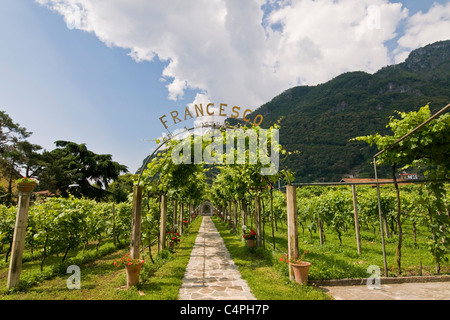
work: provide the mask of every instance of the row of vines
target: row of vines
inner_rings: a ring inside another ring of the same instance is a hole
[[[41,258],[41,271],[46,259],[53,255],[61,256],[63,263],[70,250],[85,249],[87,245],[91,243],[95,244],[97,249],[102,240],[113,241],[118,247],[129,244],[131,227],[132,211],[132,206],[130,201],[119,203],[108,203],[82,198],[69,197],[69,198],[56,197],[36,201],[30,206],[29,211],[25,244],[31,255]],[[149,247],[158,240],[160,211],[158,199],[145,197],[143,205],[142,226],[141,239],[144,247]],[[0,250],[4,255],[3,263],[8,262],[11,251],[17,209],[14,207],[0,206]],[[171,226],[178,222],[179,217],[174,217],[173,212],[180,212],[181,208],[175,208],[173,202],[169,202],[168,209],[170,213],[168,217],[168,222]],[[188,221],[188,207],[184,205],[184,216]]]
[[[319,236],[320,246],[326,243],[326,233],[334,233],[339,240],[339,246],[342,245],[342,238],[344,234],[351,234],[355,241],[356,249],[356,233],[352,191],[350,187],[312,187],[297,188],[298,227],[301,234],[309,234],[311,241],[315,235]],[[450,220],[450,201],[449,197],[450,185],[446,185],[443,200],[445,210],[438,211],[433,193],[423,185],[412,184],[400,186],[401,202],[401,224],[407,226],[415,248],[418,244],[419,231],[422,238],[428,239],[426,245],[436,264],[436,271],[439,272],[441,262],[447,262],[450,250],[445,231],[450,225],[437,225],[434,216],[436,212]],[[358,186],[356,189],[357,211],[360,230],[372,233],[375,241],[380,241],[380,226],[376,188],[368,186]],[[382,186],[380,190],[380,195],[383,225],[383,231],[386,238],[398,241],[398,227],[396,219],[397,209],[397,203],[396,192],[393,186]],[[273,191],[273,214],[267,208],[263,213],[265,221],[274,225],[275,230],[286,228],[286,200],[284,192],[278,191]],[[270,197],[267,192],[263,200],[270,204]],[[273,239],[265,239],[270,243]]]
[[[126,202],[117,204],[97,202],[89,199],[67,198],[50,198],[33,203],[30,207],[27,223],[26,247],[33,254],[37,253],[41,258],[41,271],[46,258],[52,255],[62,255],[62,262],[66,259],[68,252],[72,249],[84,248],[91,242],[98,244],[104,239],[114,237],[114,242],[120,244],[128,241],[131,221],[131,205]],[[4,263],[8,261],[11,249],[17,208],[13,207],[0,206],[0,250],[5,253]]]
[[[349,235],[354,239],[356,249],[356,233],[352,191],[350,186],[323,187],[315,186],[297,188],[298,229],[300,234],[309,236],[312,242],[314,237],[319,237],[319,246],[327,242],[327,234],[335,233],[341,247],[344,235]],[[400,186],[401,202],[401,224],[407,227],[413,247],[426,245],[436,264],[436,270],[439,274],[440,263],[448,261],[449,251],[448,239],[442,234],[437,233],[436,229],[444,231],[449,225],[442,225],[436,228],[436,221],[433,215],[436,211],[434,194],[424,185],[414,184]],[[285,232],[287,228],[286,194],[282,191],[267,188],[257,194],[261,200],[261,215],[264,243],[279,249],[284,245],[277,242],[280,236],[273,237],[277,231]],[[372,234],[370,239],[380,243],[380,226],[377,195],[376,187],[366,186],[356,186],[357,215],[360,231]],[[237,201],[232,197],[227,199],[223,193],[218,196],[212,198],[221,209],[223,220],[233,220],[233,202],[238,206],[237,224],[242,225],[246,224],[248,229],[254,228],[255,222],[254,193],[249,191],[246,196]],[[396,219],[397,207],[396,189],[391,185],[387,185],[380,188],[380,195],[384,236],[392,242],[398,241],[398,227]],[[449,197],[450,185],[446,184],[443,201],[445,208],[440,214],[450,219],[450,201]],[[418,243],[419,231],[422,242]],[[229,179],[227,187],[232,186]],[[216,191],[225,189],[224,185]],[[429,239],[425,244],[422,239]],[[240,232],[239,228],[235,229]]]

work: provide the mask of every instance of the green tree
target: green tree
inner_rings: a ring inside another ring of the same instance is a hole
[[[65,197],[70,193],[79,197],[84,196],[89,198],[100,199],[104,198],[108,193],[104,189],[113,181],[118,179],[121,173],[127,173],[127,167],[112,160],[112,156],[108,154],[97,154],[87,149],[86,144],[77,144],[73,142],[63,141],[55,141],[57,148],[49,152],[43,154],[44,165],[39,176],[39,180],[42,181],[42,185],[47,187],[51,191],[59,193]]]
[[[411,167],[420,167],[429,169],[424,173],[426,177],[432,179],[448,179],[450,175],[450,114],[444,114],[426,124],[406,138],[393,145],[395,142],[429,119],[431,115],[430,108],[426,105],[416,112],[403,113],[399,111],[400,119],[391,117],[388,126],[394,134],[385,136],[377,134],[355,138],[355,140],[363,141],[371,145],[375,144],[379,150],[386,150],[377,159],[378,164],[386,163],[392,166],[392,173],[395,184],[397,199],[397,221],[399,241],[398,246],[398,273],[401,273],[401,252],[402,238],[400,193],[396,179],[396,168],[401,165],[405,169]],[[434,194],[433,209],[429,211],[430,227],[433,237],[430,249],[436,261],[438,273],[440,268],[440,262],[448,260],[445,256],[449,250],[450,231],[449,226],[449,218],[445,211],[445,206],[444,202],[445,190],[442,182],[433,182],[426,186]]]
[[[32,144],[25,139],[31,137],[31,132],[28,132],[25,128],[14,122],[6,112],[0,110],[0,167],[2,176],[8,183],[7,191],[4,199],[4,203],[11,204],[13,199],[12,189],[14,180],[24,175],[27,177],[35,176],[36,170],[38,169],[39,157],[40,156],[37,152],[42,148],[38,145]],[[21,173],[23,169],[26,173]]]
[[[132,193],[134,181],[137,179],[137,176],[130,173],[126,173],[128,174],[121,175],[115,180],[110,184],[108,185],[107,190],[111,193],[109,197],[114,202],[118,203],[127,201],[130,193]]]

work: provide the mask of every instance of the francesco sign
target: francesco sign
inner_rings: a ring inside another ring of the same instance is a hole
[[[219,108],[215,108],[215,103],[209,103],[203,107],[203,104],[194,104],[194,110],[192,110],[187,106],[184,111],[184,115],[176,111],[171,111],[169,116],[165,114],[159,118],[159,119],[165,128],[168,129],[168,126],[174,125],[183,121],[199,117],[209,116],[230,117],[235,119],[240,118],[242,113],[242,119],[246,122],[252,122],[255,126],[259,126],[263,120],[263,116],[260,114],[256,115],[253,121],[246,116],[252,113],[252,110],[243,108],[236,106],[231,107],[227,104],[221,103],[219,104]]]

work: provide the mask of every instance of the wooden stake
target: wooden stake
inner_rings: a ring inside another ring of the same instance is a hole
[[[287,215],[288,231],[288,257],[289,261],[293,261],[294,259],[298,257],[298,241],[297,218],[297,214],[296,191],[296,186],[286,186]],[[289,266],[289,276],[292,281],[294,278],[293,271],[291,266]]]
[[[260,198],[261,197],[257,196],[255,198],[255,218],[254,216],[256,233],[257,238],[256,240],[256,244],[258,248],[262,246],[262,241],[261,222],[261,213],[260,202]]]
[[[354,212],[355,230],[356,234],[357,246],[357,250],[359,256],[361,253],[361,239],[360,235],[359,222],[357,204],[357,199],[355,185],[352,185],[353,204]]]
[[[116,231],[115,214],[115,205],[114,203],[112,208],[113,220],[113,241],[115,247],[116,245]]]
[[[15,287],[19,284],[21,269],[22,271],[22,259],[25,241],[27,222],[30,197],[31,191],[19,191],[19,198],[14,231],[10,262],[10,266],[8,271],[7,288],[11,289]]]
[[[233,232],[236,233],[237,231],[237,201],[235,200],[233,200]]]
[[[183,216],[184,206],[182,202],[180,204],[180,212],[179,219],[178,230],[180,231],[178,231],[180,235],[183,233]]]
[[[161,210],[160,223],[160,234],[159,249],[160,251],[166,248],[166,233],[167,213],[167,198],[165,195],[161,195],[160,212]]]
[[[132,217],[131,235],[130,246],[130,257],[134,259],[139,259],[139,253],[141,233],[142,199],[142,195],[143,187],[136,184],[133,188],[133,194]]]

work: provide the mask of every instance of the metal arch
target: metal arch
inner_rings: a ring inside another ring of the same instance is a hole
[[[173,134],[169,132],[168,138],[165,139],[163,143],[160,144],[146,160],[142,166],[140,172],[141,170],[138,180],[138,186],[140,183],[143,172],[151,159],[152,159],[156,152],[169,141],[170,141],[177,136],[196,129],[201,128],[224,128],[225,124],[225,122],[223,126],[218,126],[214,125],[216,124],[199,127],[195,127],[195,126],[188,129],[189,128],[184,127],[185,130],[182,131],[174,135]]]

